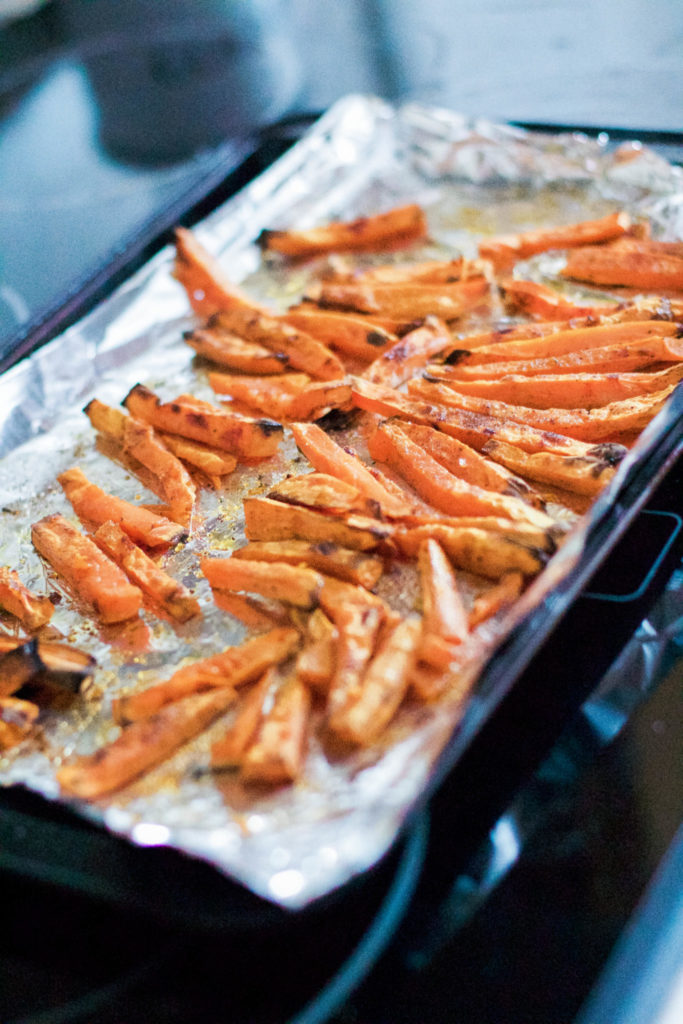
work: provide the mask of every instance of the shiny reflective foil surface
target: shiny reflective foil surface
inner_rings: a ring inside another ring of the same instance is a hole
[[[195,229],[199,238],[251,297],[281,310],[298,299],[321,265],[293,269],[263,261],[255,240],[264,228],[301,227],[366,214],[411,200],[425,206],[431,239],[396,259],[474,255],[480,236],[594,217],[620,207],[649,218],[658,237],[683,237],[683,182],[680,171],[636,143],[612,149],[607,138],[538,135],[417,106],[395,109],[371,97],[350,97],[336,105],[290,152]],[[91,805],[74,803],[79,811],[140,845],[169,845],[205,859],[258,894],[285,907],[301,907],[371,866],[385,853],[426,784],[445,744],[465,743],[483,712],[476,691],[463,714],[449,702],[402,711],[380,744],[333,763],[313,735],[303,780],[288,788],[256,791],[208,770],[210,746],[230,720],[230,713],[170,759],[118,794]],[[60,590],[31,546],[30,524],[50,512],[74,515],[55,477],[74,464],[104,489],[135,502],[157,502],[156,496],[99,450],[82,406],[95,397],[115,407],[138,380],[169,400],[185,391],[215,401],[205,373],[181,335],[196,324],[183,290],[172,276],[173,252],[167,248],[82,321],[0,378],[0,564],[16,567],[24,582],[42,594]],[[176,626],[143,610],[139,620],[114,630],[79,614],[63,591],[50,629],[98,659],[94,688],[69,708],[43,711],[36,736],[0,757],[0,784],[23,784],[51,799],[60,799],[55,770],[73,755],[89,753],[118,734],[111,717],[111,698],[168,677],[184,660],[205,657],[247,637],[247,628],[217,608],[198,567],[198,556],[212,548],[228,553],[243,543],[242,499],[263,492],[284,476],[307,466],[287,430],[278,455],[256,466],[239,466],[220,490],[201,489],[189,542],[164,558],[166,571],[192,588],[202,604],[202,619]],[[672,420],[665,408],[624,461],[614,481],[527,592],[512,616],[490,625],[490,651],[529,608],[552,607],[554,586],[580,561],[587,531],[619,492],[620,483]],[[415,576],[409,567],[385,575],[378,592],[400,611],[412,610],[418,597]],[[552,257],[538,257],[526,269],[540,279],[552,268]],[[5,633],[13,631],[8,616],[1,622]]]

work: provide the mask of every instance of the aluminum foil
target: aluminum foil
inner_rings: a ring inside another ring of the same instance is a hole
[[[315,270],[285,270],[276,262],[264,265],[255,240],[261,230],[356,216],[406,201],[418,201],[427,209],[431,238],[415,255],[475,254],[480,235],[597,216],[619,205],[650,218],[661,238],[683,236],[683,184],[681,173],[635,143],[613,149],[605,136],[595,140],[579,135],[539,135],[414,105],[396,109],[373,97],[350,97],[339,103],[280,161],[196,228],[199,238],[255,298],[282,309],[303,293]],[[210,743],[226,726],[220,723],[119,795],[92,805],[76,804],[77,810],[140,845],[170,845],[208,861],[261,896],[287,907],[300,907],[367,869],[386,852],[429,780],[434,763],[446,744],[465,745],[486,710],[476,693],[463,716],[447,703],[402,714],[389,733],[389,741],[340,763],[330,763],[313,741],[304,779],[293,787],[259,795],[207,770]],[[50,512],[72,513],[55,480],[60,471],[78,463],[94,482],[130,500],[156,501],[137,480],[101,454],[81,407],[94,396],[115,406],[138,380],[169,398],[189,389],[201,397],[214,397],[181,334],[194,324],[184,293],[171,276],[173,253],[167,248],[82,321],[0,378],[0,563],[15,566],[27,583],[42,592],[56,590],[30,543],[30,523]],[[197,575],[198,554],[209,547],[229,550],[243,542],[241,502],[289,472],[298,453],[289,436],[274,459],[255,467],[239,467],[222,491],[202,491],[191,541],[168,558],[167,569],[195,589],[204,611],[201,621],[173,627],[147,614],[123,629],[104,629],[77,614],[64,594],[51,625],[62,637],[94,654],[99,664],[93,691],[69,711],[43,712],[38,736],[0,758],[0,784],[23,784],[51,799],[60,799],[54,771],[70,755],[87,753],[117,734],[109,716],[112,697],[169,675],[184,658],[203,657],[245,637],[245,627],[215,607],[207,583]],[[666,409],[622,466],[614,482],[527,593],[515,615],[551,608],[555,587],[581,559],[586,532],[614,498],[630,468],[666,426]],[[403,578],[383,582],[406,609],[416,592]],[[514,626],[514,617],[493,624],[492,643]],[[530,270],[541,277],[549,269],[541,259]]]

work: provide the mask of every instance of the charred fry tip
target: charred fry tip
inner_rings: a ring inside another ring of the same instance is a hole
[[[449,365],[455,365],[470,354],[469,350],[465,349],[453,349],[443,360],[444,364]]]
[[[624,457],[627,453],[628,449],[624,446],[620,444],[611,442],[606,442],[593,447],[588,451],[588,455],[604,462],[606,466],[613,466],[618,464]]]

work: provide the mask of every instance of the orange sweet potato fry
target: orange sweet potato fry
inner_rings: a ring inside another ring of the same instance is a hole
[[[261,541],[306,540],[314,543],[327,542],[362,551],[374,550],[391,538],[391,528],[385,524],[366,516],[351,514],[342,520],[303,506],[290,505],[272,499],[255,497],[244,499],[245,531],[248,540]]]
[[[265,377],[242,374],[230,374],[214,371],[208,374],[209,385],[217,395],[227,395],[259,411],[280,422],[284,422],[291,418],[289,412],[292,398],[304,390],[312,379],[305,373],[287,373],[276,376]]]
[[[513,570],[503,575],[497,583],[485,591],[475,599],[470,610],[468,620],[469,630],[476,629],[479,625],[513,604],[521,594],[524,587],[524,578],[522,574]]]
[[[241,764],[241,775],[245,782],[272,785],[280,785],[293,782],[302,774],[306,748],[311,699],[307,687],[294,675],[282,681],[272,696],[272,704],[258,723],[255,737],[243,757]]]
[[[133,541],[150,548],[166,548],[184,539],[188,534],[179,524],[146,509],[109,494],[88,480],[84,473],[76,466],[58,475],[58,480],[79,518],[99,526],[108,521],[117,522]]]
[[[467,612],[451,565],[443,549],[435,539],[427,538],[420,546],[418,557],[422,598],[422,623],[423,635],[436,635],[452,643],[461,643],[466,640],[469,630]]]
[[[102,552],[92,540],[81,533],[67,520],[57,514],[52,514],[32,525],[32,541],[37,550],[52,566],[57,573],[68,585],[94,612],[103,623],[116,623],[135,617],[139,612],[142,602],[142,592],[130,583],[121,569]]]
[[[407,321],[432,315],[446,321],[451,321],[460,317],[465,311],[489,293],[489,284],[485,278],[476,278],[471,280],[452,284],[388,284],[323,282],[318,301],[323,308],[349,310],[361,313]]]
[[[10,696],[0,696],[0,752],[5,751],[16,745],[29,736],[38,717],[40,709],[34,702]]]
[[[429,359],[444,349],[452,341],[447,326],[435,317],[428,317],[423,325],[408,333],[380,355],[360,375],[371,382],[392,387],[397,387],[405,382],[419,369],[425,366]]]
[[[607,485],[614,475],[615,469],[610,460],[610,446],[605,446],[607,450],[602,453],[600,445],[595,447],[593,455],[587,454],[583,456],[564,456],[546,452],[528,453],[513,445],[492,438],[482,450],[493,459],[506,466],[514,472],[523,474],[538,483],[547,484],[575,493],[594,497]]]
[[[246,753],[256,734],[264,715],[264,710],[267,700],[277,687],[280,680],[276,669],[272,666],[264,674],[249,690],[247,694],[243,697],[234,720],[224,735],[214,742],[211,749],[211,764],[214,769],[236,768],[240,766]]]
[[[490,269],[486,261],[460,257],[449,260],[432,260],[413,263],[393,263],[372,266],[362,270],[342,266],[325,275],[327,280],[366,282],[382,284],[431,283],[452,283],[486,276]]]
[[[296,666],[296,674],[304,683],[313,689],[322,692],[327,692],[336,667],[336,650],[339,638],[338,630],[321,609],[317,608],[309,618],[307,625],[307,634],[304,646],[297,657]]]
[[[274,601],[269,601],[256,595],[233,592],[223,590],[214,592],[214,601],[217,607],[226,612],[247,626],[257,631],[264,631],[272,629],[274,625],[285,625],[291,623],[288,611],[282,603]]]
[[[377,506],[364,497],[356,487],[330,474],[314,472],[284,478],[268,493],[268,497],[291,504],[320,509],[330,514],[339,515],[355,512],[365,515],[374,515],[377,511]]]
[[[184,622],[200,614],[200,607],[198,601],[183,584],[175,580],[166,573],[140,548],[135,544],[119,525],[113,522],[106,522],[100,526],[92,537],[108,557],[121,567],[131,581],[176,619],[180,622]]]
[[[323,579],[319,573],[305,566],[299,566],[286,563],[269,563],[244,559],[205,556],[200,560],[201,569],[214,590],[245,591],[259,594],[264,597],[277,600],[303,608],[309,609],[316,606]]]
[[[287,417],[289,421],[310,421],[319,419],[336,409],[345,410],[349,409],[351,405],[351,388],[350,379],[346,377],[338,381],[311,382],[300,392],[291,398],[287,411]]]
[[[396,530],[394,540],[399,552],[415,558],[424,539],[431,537],[438,541],[450,560],[457,568],[497,581],[508,571],[516,569],[526,577],[534,577],[547,563],[549,554],[547,546],[534,545],[533,540],[526,544],[523,539],[500,530],[486,529],[490,521],[482,516],[482,526],[441,524],[436,521],[429,524],[404,527]]]
[[[336,311],[313,309],[297,310],[290,311],[281,318],[289,325],[310,335],[330,348],[352,357],[363,360],[373,360],[381,353],[387,350],[398,341],[397,335],[379,325],[352,314]]]
[[[261,676],[270,666],[283,662],[295,652],[300,643],[300,634],[296,629],[288,627],[275,627],[268,632],[249,639],[218,654],[181,667],[171,677],[140,692],[114,699],[112,707],[114,718],[119,724],[125,724],[154,714],[163,707],[190,695],[227,687],[237,688]]]
[[[555,289],[535,281],[507,278],[499,282],[499,287],[503,295],[505,308],[509,314],[527,316],[541,320],[568,320],[578,317],[597,317],[610,314],[615,308],[615,303],[603,302],[592,306],[580,305],[568,299]]]
[[[221,326],[220,314],[215,314],[208,322],[207,327],[188,332],[184,335],[185,342],[201,357],[231,370],[250,374],[277,375],[284,373],[289,369],[289,360],[285,353],[272,351],[264,346],[240,337],[232,331]]]
[[[329,541],[313,542],[302,540],[285,540],[283,541],[251,541],[244,547],[233,551],[232,557],[271,562],[285,562],[296,565],[306,565],[320,572],[370,589],[379,581],[384,569],[384,561],[378,556],[344,547]]]
[[[235,691],[228,687],[208,693],[195,695],[163,708],[153,715],[127,726],[116,740],[92,754],[78,759],[60,768],[56,774],[63,794],[86,800],[95,800],[121,789],[169,757],[178,749],[205,729],[235,701]]]
[[[333,251],[358,250],[384,246],[394,241],[410,241],[426,235],[427,225],[423,210],[416,203],[400,207],[396,207],[386,212],[358,218],[349,222],[339,221],[306,230],[264,230],[259,240],[263,250],[280,253],[291,258],[300,258]]]
[[[0,567],[0,608],[16,617],[30,632],[34,632],[50,621],[54,611],[54,605],[48,597],[34,594],[21,580],[17,572],[9,567]]]
[[[683,259],[678,255],[660,252],[651,252],[605,246],[580,248],[569,254],[565,266],[560,272],[564,278],[605,286],[627,287],[667,293],[683,291]]]
[[[195,469],[200,469],[213,484],[220,483],[220,478],[233,472],[237,465],[237,458],[226,452],[190,439],[171,434],[160,434],[164,444],[180,459]]]
[[[524,232],[514,235],[498,236],[482,241],[479,246],[479,257],[490,260],[497,266],[502,266],[544,251],[581,246],[604,242],[622,235],[631,229],[632,224],[630,216],[623,212],[617,212],[598,219]]]
[[[242,293],[230,280],[218,261],[208,252],[193,233],[184,228],[177,228],[175,236],[176,244],[176,254],[174,275],[186,290],[192,308],[201,316],[206,317],[217,311],[239,307],[255,308],[255,304]]]

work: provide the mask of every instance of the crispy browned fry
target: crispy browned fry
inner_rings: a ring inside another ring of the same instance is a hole
[[[37,550],[52,566],[58,574],[68,585],[94,612],[103,623],[115,623],[137,616],[142,603],[142,592],[130,583],[121,569],[102,552],[92,540],[81,533],[67,520],[57,514],[53,514],[32,525],[32,541]]]
[[[183,584],[173,579],[163,570],[140,548],[129,537],[117,523],[107,522],[98,528],[93,537],[98,546],[115,562],[121,567],[132,582],[168,612],[171,616],[179,621],[184,622],[201,613],[198,601]]]
[[[287,414],[289,421],[309,421],[319,419],[335,409],[346,410],[351,409],[351,385],[349,377],[338,381],[328,382],[313,382],[309,384],[298,394],[292,397],[289,403]]]
[[[406,436],[423,449],[454,475],[461,476],[474,485],[490,491],[495,491],[520,498],[537,507],[542,507],[542,503],[525,480],[505,469],[462,442],[431,427],[404,421],[400,426]]]
[[[217,590],[246,591],[300,607],[309,609],[316,606],[320,590],[323,584],[323,577],[314,570],[304,566],[293,565],[286,563],[271,563],[230,558],[204,556],[200,562],[201,568],[212,588]]]
[[[328,542],[362,551],[374,550],[391,537],[391,527],[365,516],[351,514],[342,521],[315,510],[265,498],[253,497],[244,500],[245,533],[248,540],[261,541],[274,541],[296,539],[314,542]]]
[[[264,674],[249,690],[242,699],[235,718],[225,734],[211,745],[211,764],[214,769],[236,768],[240,766],[247,750],[255,736],[264,714],[264,707],[270,695],[276,688],[280,680],[276,669],[272,666]]]
[[[357,218],[349,222],[333,222],[327,225],[306,230],[263,230],[259,240],[263,249],[280,253],[289,257],[296,258],[334,251],[357,250],[383,246],[389,243],[400,240],[410,241],[425,235],[428,229],[423,210],[415,203],[400,207],[396,207],[383,213]]]
[[[531,479],[544,484],[549,484],[581,495],[596,496],[615,475],[615,468],[610,459],[610,446],[596,446],[592,455],[576,456],[564,456],[546,452],[529,454],[517,447],[492,438],[482,450],[495,460],[517,473],[523,473]],[[605,452],[601,453],[601,447],[607,448]]]
[[[316,508],[334,514],[342,514],[355,512],[366,515],[377,514],[377,504],[371,502],[353,485],[328,474],[315,472],[284,478],[267,494],[269,498],[293,504]]]
[[[407,556],[415,556],[425,538],[432,537],[438,541],[454,565],[462,569],[497,581],[504,574],[514,568],[528,577],[536,576],[549,560],[547,549],[525,544],[503,533],[474,526],[456,527],[435,522],[419,526],[397,528],[394,537],[397,548]]]
[[[371,589],[379,580],[384,570],[384,561],[378,556],[344,547],[329,541],[313,542],[302,540],[284,540],[282,541],[251,541],[244,547],[234,551],[231,557],[307,565],[316,570],[346,581]]]
[[[304,371],[312,377],[323,380],[332,380],[342,378],[345,372],[342,364],[336,355],[324,344],[302,331],[273,316],[247,309],[238,308],[222,313],[220,323],[225,327],[247,340],[263,346],[273,352],[285,354],[292,368]]]
[[[472,527],[505,537],[518,544],[544,552],[549,555],[556,551],[558,542],[566,531],[567,527],[557,523],[548,529],[544,529],[534,525],[501,517],[485,516],[466,517],[468,516],[450,517],[432,511],[428,514],[421,513],[406,517],[395,524],[395,536],[400,537],[403,530],[417,530],[414,536],[420,538],[419,529],[425,529],[423,537],[432,536],[431,529],[454,528],[458,529]],[[409,546],[409,541],[404,538],[401,541],[401,550],[412,556],[417,556],[419,545],[417,539],[414,548]],[[439,539],[435,532],[434,536]]]
[[[506,376],[498,379],[453,381],[456,390],[462,394],[476,396],[487,400],[502,401],[537,409],[560,408],[577,408],[590,409],[628,398],[663,390],[683,379],[683,362],[658,371],[634,373],[589,373],[525,376],[521,374]],[[428,379],[441,379],[448,383],[450,375],[449,368],[435,364],[429,364],[426,369]]]
[[[515,570],[504,574],[496,584],[484,592],[475,599],[469,613],[469,630],[477,628],[480,624],[513,604],[521,594],[524,587],[524,576]]]
[[[677,255],[661,252],[652,252],[607,246],[579,248],[568,255],[566,266],[559,272],[563,277],[600,285],[636,288],[648,291],[675,292],[683,291],[683,258]]]
[[[294,675],[282,681],[273,694],[272,705],[260,720],[254,739],[244,755],[241,764],[241,775],[246,782],[276,785],[290,783],[299,778],[302,773],[305,755],[311,699],[307,687]]]
[[[9,696],[28,683],[38,683],[69,694],[85,693],[91,684],[96,663],[93,657],[78,649],[61,643],[34,638],[2,637],[0,643],[0,696]]]
[[[408,333],[380,355],[365,369],[361,376],[371,382],[393,387],[397,387],[405,382],[419,369],[425,366],[429,359],[445,348],[451,342],[451,336],[445,324],[430,315],[425,321],[423,325]]]
[[[237,464],[237,458],[226,452],[190,439],[171,434],[161,434],[164,443],[180,459],[194,468],[201,470],[214,485],[220,484],[221,478],[233,472]]]
[[[370,282],[382,284],[429,283],[451,283],[485,276],[491,271],[487,261],[459,257],[449,260],[432,260],[413,263],[392,263],[372,266],[361,270],[349,265],[341,265],[325,274],[326,279],[340,281]]]
[[[447,663],[441,668],[425,662],[417,662],[411,671],[410,684],[411,692],[420,701],[428,703],[447,697],[449,704],[461,710],[474,687],[484,660],[484,651],[481,644],[471,637],[467,643],[449,646]]]
[[[183,395],[171,402],[163,403],[154,392],[141,384],[136,384],[126,397],[124,403],[132,414],[139,417],[165,433],[177,434],[247,458],[261,458],[268,457],[276,452],[283,433],[282,425],[270,419],[256,419],[239,415],[198,400],[191,396]]]
[[[270,601],[256,595],[225,591],[214,591],[214,602],[216,606],[254,630],[263,631],[272,629],[274,625],[285,625],[291,623],[287,608],[280,602]]]
[[[262,345],[243,339],[233,332],[221,327],[219,313],[210,319],[207,327],[188,332],[184,336],[184,340],[200,356],[232,370],[251,374],[276,375],[281,374],[289,369],[289,360],[285,353],[274,352]]]
[[[95,397],[83,409],[96,431],[118,444],[123,445],[125,434],[125,426],[128,419],[127,414],[120,409],[110,406]]]
[[[376,502],[384,515],[407,515],[411,510],[410,502],[404,497],[388,490],[384,484],[376,479],[369,468],[353,453],[342,447],[319,427],[313,424],[293,424],[292,432],[298,446],[318,472],[329,474],[354,486],[371,501]]]
[[[0,567],[0,608],[14,616],[31,632],[36,631],[50,620],[54,612],[54,606],[48,597],[35,594],[23,583],[15,570],[8,567]]]
[[[87,800],[95,800],[122,788],[169,757],[180,747],[205,729],[235,701],[235,692],[230,686],[208,693],[195,695],[158,710],[156,714],[127,726],[116,740],[92,754],[78,759],[60,768],[56,774],[63,794]]]
[[[491,260],[496,266],[502,266],[544,251],[567,248],[608,241],[624,234],[632,228],[631,216],[624,212],[617,212],[598,219],[547,228],[543,228],[515,234],[498,236],[482,241],[479,246],[479,255],[483,258]]]
[[[312,379],[305,373],[288,373],[275,376],[265,377],[242,374],[229,374],[214,371],[208,374],[209,385],[218,395],[228,395],[261,412],[265,412],[272,418],[282,422],[290,419],[290,406],[292,398],[301,392]]]
[[[300,634],[295,628],[277,627],[268,632],[247,640],[240,645],[229,647],[221,653],[180,668],[171,677],[140,692],[114,699],[112,706],[114,718],[119,724],[125,724],[154,714],[163,707],[190,695],[210,690],[228,687],[239,687],[257,678],[271,666],[282,662],[295,652],[300,643]]]
[[[552,519],[539,509],[534,508],[518,498],[493,491],[485,490],[453,474],[411,439],[402,428],[400,421],[392,420],[381,424],[369,440],[368,449],[373,458],[386,463],[406,478],[412,487],[435,508],[453,516],[500,516],[531,523],[545,529],[551,528],[554,524]]]
[[[375,653],[364,672],[357,686],[347,692],[345,702],[339,704],[330,712],[327,722],[329,728],[336,736],[345,741],[365,746],[375,741],[386,728],[396,713],[407,691],[421,635],[421,622],[419,616],[409,616],[388,630],[382,638]]]
[[[296,675],[307,685],[318,691],[327,692],[336,667],[336,651],[339,638],[338,630],[321,609],[317,608],[309,618],[307,625],[307,634],[304,646],[297,657],[296,666]]]
[[[410,382],[408,389],[410,394],[433,403],[520,424],[526,424],[541,430],[559,431],[566,436],[587,442],[598,443],[618,435],[642,430],[647,424],[663,407],[676,385],[672,385],[663,391],[642,395],[590,409],[536,409],[460,394],[455,383],[451,386],[422,380]]]
[[[468,618],[464,603],[451,565],[443,549],[435,539],[427,538],[420,546],[418,557],[422,598],[422,626],[423,636],[436,635],[450,642],[461,643],[468,637]],[[423,645],[421,641],[420,646],[420,658]]]
[[[485,277],[452,284],[395,284],[347,283],[323,282],[318,301],[323,308],[335,308],[402,320],[412,320],[432,315],[446,321],[456,320],[467,309],[488,293],[489,285]]]
[[[603,302],[592,306],[580,305],[571,301],[554,289],[535,281],[508,278],[498,282],[500,290],[503,294],[506,311],[511,314],[528,316],[542,320],[568,320],[578,317],[594,317],[608,314],[616,308],[614,303]]]
[[[106,492],[88,480],[83,472],[76,466],[58,475],[58,480],[80,519],[98,525],[108,521],[116,522],[137,543],[141,543],[150,548],[166,548],[184,539],[187,535],[186,531],[177,523],[144,508],[130,503]]]
[[[391,389],[381,387],[355,378],[354,383],[354,402],[361,408],[389,416],[400,416],[413,422],[431,425],[480,451],[489,440],[495,439],[511,443],[529,452],[548,451],[558,454],[581,456],[594,454],[592,446],[555,432],[540,430],[529,425],[503,421],[494,417],[482,415],[451,407],[412,400]],[[626,449],[618,445],[610,445],[611,461],[616,464],[626,453]]]
[[[209,253],[189,230],[179,227],[176,231],[176,257],[174,269],[174,275],[186,290],[192,308],[201,316],[208,316],[216,311],[241,306],[255,307],[254,303],[243,294],[230,280],[216,259]]]
[[[398,341],[397,335],[379,325],[352,314],[336,311],[313,309],[291,310],[281,318],[291,326],[310,335],[330,348],[361,360],[373,360],[380,353],[387,350]]]
[[[39,714],[39,707],[32,702],[11,696],[0,696],[0,752],[5,751],[18,744],[30,734]]]

